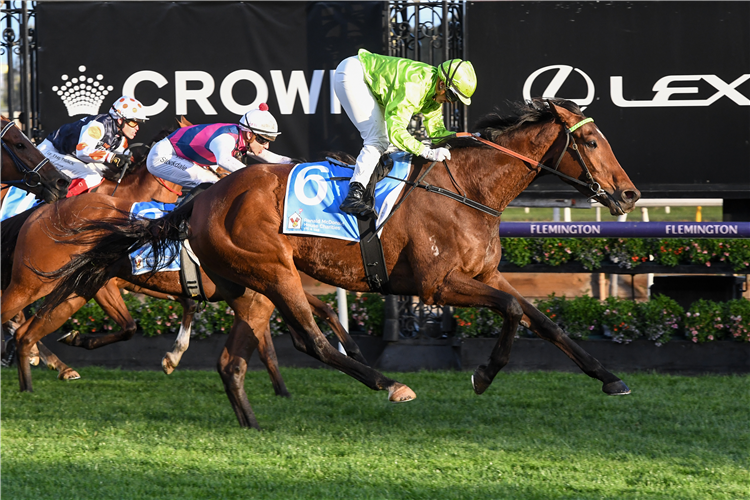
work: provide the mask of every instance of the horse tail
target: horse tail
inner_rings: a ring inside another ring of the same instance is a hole
[[[0,289],[5,290],[10,283],[13,263],[13,257],[20,231],[24,224],[28,219],[36,210],[45,205],[39,204],[19,214],[4,220],[0,226],[0,241],[2,241],[2,246],[0,249],[0,274],[2,278]]]
[[[146,245],[151,245],[154,259],[160,265],[152,273],[170,265],[177,257],[176,252],[166,258],[168,248],[186,237],[193,206],[192,200],[162,218],[156,219],[132,218],[128,212],[121,212],[120,216],[88,221],[73,228],[65,228],[65,233],[59,241],[66,244],[86,246],[87,250],[79,254],[72,255],[70,261],[57,270],[49,273],[35,270],[37,274],[49,280],[58,282],[54,290],[47,296],[39,314],[44,315],[62,303],[72,294],[87,298],[93,297],[113,275],[114,266],[120,259],[127,259],[132,252]]]

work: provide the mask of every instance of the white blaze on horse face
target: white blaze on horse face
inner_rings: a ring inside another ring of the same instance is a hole
[[[431,249],[433,253],[434,256],[439,256],[439,250],[436,243],[436,239],[435,236],[430,236],[429,240],[431,244]]]
[[[608,141],[602,132],[599,128],[600,127],[596,126],[596,129],[599,134],[608,142]]]

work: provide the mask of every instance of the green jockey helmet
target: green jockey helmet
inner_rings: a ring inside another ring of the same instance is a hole
[[[455,102],[459,100],[466,105],[471,105],[471,97],[476,90],[477,80],[473,65],[468,61],[464,61],[460,59],[453,59],[442,63],[439,67],[439,75],[446,85],[446,97],[451,102]]]

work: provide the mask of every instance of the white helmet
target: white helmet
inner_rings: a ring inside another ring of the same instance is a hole
[[[241,130],[253,132],[273,142],[279,134],[277,122],[268,110],[267,104],[261,103],[258,109],[251,110],[241,117],[238,125]]]
[[[114,103],[108,113],[115,119],[123,118],[121,119],[144,121],[148,119],[144,112],[142,104],[135,98],[128,96],[123,96]]]

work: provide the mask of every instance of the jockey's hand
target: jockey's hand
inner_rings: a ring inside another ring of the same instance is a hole
[[[117,153],[114,157],[110,162],[117,170],[121,171],[132,162],[132,158],[130,155],[122,154]]]
[[[447,159],[451,159],[451,155],[449,150],[445,148],[437,148],[433,149],[428,146],[425,146],[420,154],[420,156],[430,161],[437,162],[441,162]]]

